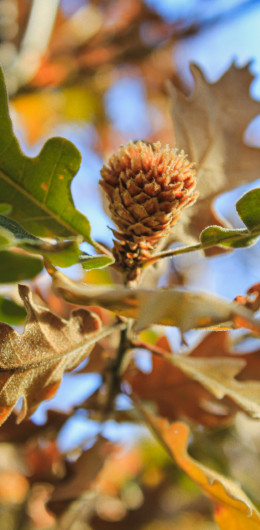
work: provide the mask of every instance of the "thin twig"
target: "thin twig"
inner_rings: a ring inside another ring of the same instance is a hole
[[[161,259],[172,257],[178,255],[195,251],[204,249],[210,247],[204,247],[202,243],[198,243],[198,244],[188,246],[180,247],[173,249],[172,249],[155,254],[148,258],[143,262],[142,266],[145,267],[148,265],[152,264]],[[209,245],[212,246],[216,246],[216,244],[214,245]]]
[[[98,242],[94,241],[91,243],[94,248],[99,252],[112,258],[113,258],[113,256],[110,250],[105,247],[100,243]]]
[[[215,242],[208,244],[201,242],[191,245],[171,249],[155,254],[148,258],[142,263],[142,267],[145,267],[156,262],[161,259],[172,257],[183,254],[193,252],[193,251],[204,250],[214,247],[224,246],[224,242],[226,244],[240,238],[246,237],[251,238],[258,237],[260,234],[260,230],[257,230],[251,233],[246,229],[239,229],[239,233],[235,234],[235,233],[226,238],[219,242]]]
[[[102,407],[103,417],[103,422],[107,418],[113,407],[114,401],[120,390],[121,377],[120,374],[121,366],[127,350],[130,345],[128,338],[128,330],[129,324],[125,328],[121,330],[120,339],[117,353],[116,358],[112,360],[107,370],[105,375],[104,382],[106,386],[106,395],[105,402]]]
[[[166,358],[168,359],[172,352],[170,352],[155,345],[151,344],[141,341],[136,340],[132,340],[131,343],[131,344],[134,348],[138,348],[145,349],[156,355],[160,357]]]

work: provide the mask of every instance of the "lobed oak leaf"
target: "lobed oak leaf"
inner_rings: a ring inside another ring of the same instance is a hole
[[[246,365],[245,359],[224,359],[220,357],[209,359],[194,359],[184,356],[175,356],[171,358],[172,362],[193,379],[197,381],[212,393],[216,398],[221,399],[225,396],[229,397],[243,409],[255,418],[260,418],[260,383],[255,381],[250,381],[242,382],[237,380],[236,377]]]
[[[159,349],[166,352],[163,357],[154,355],[152,360],[153,364],[152,372],[148,374],[143,373],[132,362],[123,377],[131,386],[134,393],[141,399],[155,402],[159,414],[171,421],[182,418],[189,418],[196,422],[209,427],[213,427],[227,422],[237,410],[245,410],[253,416],[259,417],[260,373],[260,358],[259,351],[248,353],[235,353],[231,351],[227,332],[211,332],[187,355],[173,355],[170,351],[170,347],[166,338],[162,337],[158,343]]]
[[[102,328],[98,317],[86,310],[80,309],[73,311],[69,321],[64,320],[51,312],[46,308],[34,303],[29,288],[24,285],[19,285],[19,292],[27,312],[27,318],[24,333],[21,335],[13,329],[8,324],[0,323],[0,423],[4,422],[11,412],[19,398],[23,397],[22,409],[18,417],[19,422],[31,415],[42,400],[51,398],[57,391],[65,371],[74,369],[90,352],[94,344],[101,338],[111,332],[111,328]]]
[[[249,352],[241,352],[237,353],[232,350],[230,344],[229,334],[226,330],[222,332],[213,332],[206,335],[203,339],[192,351],[189,356],[193,358],[227,358],[235,359],[244,361],[245,366],[239,374],[237,378],[244,381],[249,379],[256,380],[260,380],[260,350],[257,350]]]
[[[240,407],[254,417],[259,418],[260,410],[260,386],[259,382],[260,378],[260,351],[244,352],[234,353],[230,348],[228,333],[226,332],[218,333],[214,332],[210,334],[193,350],[189,356],[181,356],[179,366],[188,376],[193,378],[200,383],[215,396],[221,400],[225,395]]]
[[[169,425],[167,421],[160,418],[156,418],[142,409],[142,412],[152,429],[169,453],[180,467],[193,481],[197,483],[204,493],[207,496],[213,501],[214,507],[214,517],[221,530],[231,529],[238,530],[257,530],[260,526],[260,514],[247,496],[239,486],[231,480],[202,464],[189,456],[187,452],[187,448],[190,432],[187,425],[180,422],[176,422]]]
[[[189,233],[197,239],[202,229],[216,222],[210,207],[216,197],[246,182],[251,182],[259,178],[260,149],[246,145],[243,140],[245,132],[251,120],[260,113],[260,104],[249,96],[249,90],[253,77],[247,66],[238,69],[233,63],[228,71],[215,83],[209,84],[197,65],[190,65],[195,85],[192,94],[188,96],[175,86],[170,85],[176,147],[183,149],[190,159],[197,165],[197,190],[199,194],[199,198],[194,206],[184,213],[175,233],[176,238],[187,240],[186,227],[189,222]]]
[[[152,369],[151,373],[145,373],[138,369],[133,362],[128,367],[124,375],[124,380],[130,384],[133,392],[142,400],[155,402],[157,409],[159,415],[164,417],[171,421],[174,421],[181,418],[186,419],[188,418],[202,425],[213,428],[229,421],[236,408],[231,401],[226,399],[218,402],[213,398],[212,394],[199,383],[187,375],[179,368],[170,363],[170,348],[166,338],[162,337],[158,342],[158,346],[169,352],[169,361],[154,354],[152,358]]]
[[[70,142],[62,138],[51,138],[44,145],[38,156],[31,158],[24,155],[14,134],[8,108],[8,100],[3,73],[0,67],[0,140],[1,144],[0,159],[0,186],[1,202],[10,206],[11,218],[21,224],[23,228],[40,237],[60,237],[64,238],[81,235],[87,241],[92,244],[93,242],[90,235],[90,225],[88,219],[74,207],[70,187],[70,183],[80,167],[81,156],[76,147]]]

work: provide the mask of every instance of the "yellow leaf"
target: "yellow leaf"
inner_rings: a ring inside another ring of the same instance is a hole
[[[193,481],[197,483],[207,497],[208,496],[213,502],[215,519],[221,530],[260,530],[260,514],[250,500],[242,490],[236,483],[220,474],[203,465],[188,455],[187,448],[190,432],[187,425],[180,422],[176,422],[171,425],[165,420],[155,418],[146,411],[142,410],[149,424],[159,439],[163,444],[169,453],[180,467]]]
[[[49,134],[59,121],[59,116],[62,111],[62,102],[60,94],[56,92],[47,91],[43,92],[28,94],[23,94],[14,99],[11,106],[17,112],[23,126],[27,141],[31,144],[35,143],[44,136]]]
[[[92,121],[96,115],[100,116],[102,112],[100,104],[100,98],[95,94],[94,90],[84,87],[71,86],[60,90],[47,90],[39,92],[19,95],[13,100],[12,105],[17,112],[22,123],[28,144],[33,144],[43,137],[51,133],[54,128],[61,122],[76,121]]]

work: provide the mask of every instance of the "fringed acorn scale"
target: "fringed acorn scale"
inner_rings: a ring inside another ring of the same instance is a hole
[[[196,200],[197,195],[194,191],[196,183],[194,166],[187,159],[183,151],[179,151],[168,146],[162,147],[160,141],[152,144],[141,141],[136,141],[120,147],[117,153],[112,155],[108,162],[101,170],[102,179],[100,184],[108,196],[111,215],[120,232],[114,231],[113,232],[118,241],[114,241],[113,253],[117,264],[120,268],[128,273],[129,278],[133,279],[139,266],[150,256],[156,247],[160,238],[164,237],[168,234],[184,207],[188,206]]]

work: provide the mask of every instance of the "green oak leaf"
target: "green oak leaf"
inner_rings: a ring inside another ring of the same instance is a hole
[[[33,158],[24,155],[14,134],[8,108],[8,101],[3,74],[0,68],[0,192],[1,202],[10,205],[12,209],[12,218],[18,222],[27,230],[40,237],[57,237],[66,238],[80,234],[88,243],[93,243],[90,234],[90,225],[88,219],[74,207],[69,184],[77,172],[81,162],[81,156],[75,145],[63,138],[52,138],[45,143],[39,155]]]
[[[112,264],[115,260],[112,257],[104,255],[89,256],[84,254],[83,253],[80,257],[80,262],[84,269],[87,270],[100,269]]]
[[[247,229],[233,229],[225,228],[215,225],[205,228],[200,235],[200,240],[204,248],[215,245],[233,248],[240,248],[250,246],[255,244],[260,234],[260,188],[256,188],[246,193],[237,201],[236,206],[237,211],[241,219],[244,223]]]
[[[43,268],[43,260],[35,256],[31,256],[23,254],[17,252],[5,251],[0,251],[0,284],[5,283],[17,282],[33,278],[41,272]]]
[[[24,323],[26,316],[26,312],[23,306],[17,304],[17,303],[10,299],[2,296],[0,296],[0,321],[8,324],[15,325],[19,325]]]
[[[258,236],[250,234],[247,230],[241,229],[233,229],[223,228],[217,225],[213,225],[208,227],[201,232],[200,236],[200,240],[204,248],[215,245],[232,248],[240,248],[250,246],[256,243]]]
[[[239,215],[242,220],[249,230],[252,232],[260,231],[260,188],[256,188],[248,192],[241,197],[236,204],[236,208]]]

